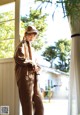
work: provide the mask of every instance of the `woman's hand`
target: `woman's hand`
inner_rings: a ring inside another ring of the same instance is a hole
[[[41,69],[40,66],[36,65],[35,65],[33,69],[34,71],[38,73]]]

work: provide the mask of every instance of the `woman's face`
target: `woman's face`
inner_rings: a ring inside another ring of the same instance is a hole
[[[35,40],[37,35],[33,33],[30,33],[25,36],[25,37],[27,41],[31,41]]]

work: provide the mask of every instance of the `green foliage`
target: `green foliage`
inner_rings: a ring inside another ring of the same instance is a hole
[[[32,42],[32,48],[33,46],[36,51],[37,51],[41,49],[44,43],[43,39],[42,41],[40,37],[39,36],[37,40],[36,38],[36,40]]]
[[[46,20],[46,19],[48,15],[46,14],[42,14],[41,10],[34,10],[30,9],[30,11],[29,15],[27,15],[23,17],[21,17],[21,19],[24,24],[25,28],[29,25],[30,25],[30,24],[35,26],[38,30],[39,34],[38,37],[35,42],[33,42],[32,46],[36,49],[34,50],[38,50],[41,49],[44,43],[45,43],[45,39],[44,41],[43,37],[47,27]]]
[[[14,19],[14,15],[15,16],[13,11],[9,11],[9,12],[0,13],[0,22],[10,20]]]
[[[56,69],[58,69],[64,72],[68,72],[69,71],[70,59],[70,53],[71,49],[70,44],[71,44],[70,40],[64,39],[65,40],[60,40],[54,44],[56,44],[57,51],[58,63],[59,64],[55,64]]]
[[[57,9],[59,6],[60,8],[60,4],[63,10],[64,17],[67,16],[68,16],[72,17],[72,21],[78,17],[80,17],[80,0],[56,0],[55,4]],[[54,4],[54,0],[35,0],[35,2],[39,2],[43,3],[40,5],[40,9],[41,9],[45,6],[46,2],[48,7],[48,4]],[[51,11],[54,12],[56,11]],[[47,8],[46,6],[45,8]],[[53,5],[52,6],[53,8]]]
[[[73,20],[77,18],[79,15],[80,17],[80,4],[79,6],[80,0],[58,0],[57,3],[57,4],[61,4],[63,10],[64,16],[70,16],[72,19],[72,23],[73,21]]]
[[[58,52],[65,53],[66,51],[66,53],[70,52],[71,47],[70,49],[70,47],[71,41],[66,39],[61,39],[59,40],[57,41],[59,42],[55,42],[56,46]]]
[[[14,22],[13,18],[14,20],[14,15],[13,11],[11,11],[9,12],[1,13],[0,16],[0,58],[8,58],[13,57],[14,51],[14,38],[13,40],[14,36]]]
[[[54,46],[49,46],[49,48],[48,46],[44,52],[43,52],[42,56],[45,56],[45,59],[48,61],[52,60],[54,58],[55,59],[57,55],[56,52],[56,47]]]
[[[51,63],[51,67],[52,67],[53,61],[57,56],[57,54],[56,47],[54,46],[50,46],[46,48],[46,50],[42,53],[42,57],[43,55],[45,60],[50,62]]]
[[[52,66],[53,63],[54,63],[56,69],[58,69],[64,72],[68,72],[69,71],[70,59],[70,55],[71,47],[70,46],[71,44],[70,40],[64,39],[65,40],[62,39],[60,40],[57,41],[59,42],[55,42],[54,46],[48,46],[43,53],[43,54],[41,55],[45,57],[43,58],[51,63],[51,68]],[[54,60],[57,60],[57,64],[53,62],[56,61]]]
[[[11,40],[5,40],[0,42],[0,58],[8,58],[13,57],[14,47],[14,40],[13,39]]]

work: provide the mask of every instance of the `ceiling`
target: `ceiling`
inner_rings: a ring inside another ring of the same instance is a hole
[[[3,5],[9,3],[16,1],[14,0],[0,0],[0,5]]]

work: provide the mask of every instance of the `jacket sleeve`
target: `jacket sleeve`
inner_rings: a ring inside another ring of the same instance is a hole
[[[27,66],[32,67],[33,65],[31,60],[27,60],[26,56],[25,58],[24,44],[22,43],[20,44],[18,44],[20,45],[16,48],[14,56],[15,62],[17,64],[21,66]]]

